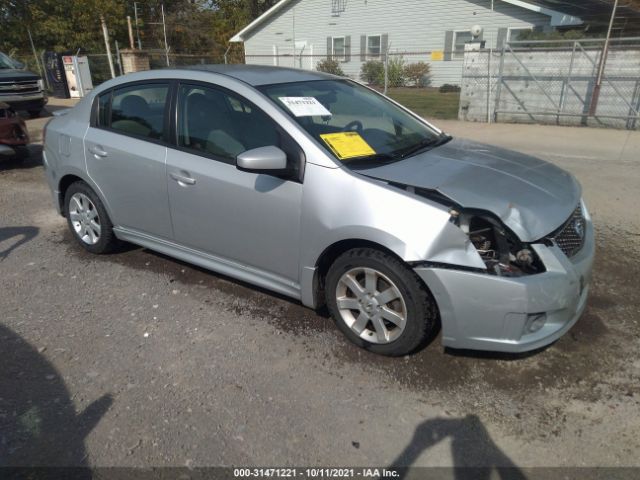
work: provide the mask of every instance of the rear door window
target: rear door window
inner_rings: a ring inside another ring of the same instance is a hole
[[[109,120],[109,127],[113,130],[138,137],[160,140],[164,138],[164,128],[165,108],[168,100],[169,84],[154,83],[149,85],[137,85],[115,89],[112,93]],[[103,122],[103,102],[101,96],[99,106],[98,123]]]

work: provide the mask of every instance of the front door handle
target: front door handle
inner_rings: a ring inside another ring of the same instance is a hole
[[[197,181],[193,178],[186,176],[173,172],[172,172],[169,174],[171,178],[183,186],[190,185],[194,185]]]
[[[102,149],[102,147],[98,145],[94,145],[96,146],[89,147],[89,149],[88,149],[96,158],[100,157],[102,158],[108,156],[108,153]]]

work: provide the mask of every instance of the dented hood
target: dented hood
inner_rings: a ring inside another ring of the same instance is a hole
[[[379,167],[356,170],[360,174],[395,183],[438,191],[462,207],[481,209],[494,213],[524,242],[537,240],[552,232],[567,220],[580,201],[581,187],[571,174],[547,162],[525,154],[461,139],[454,139],[444,145],[397,162]]]

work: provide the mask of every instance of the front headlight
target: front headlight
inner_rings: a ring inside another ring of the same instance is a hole
[[[38,79],[37,83],[39,88],[41,91],[45,89],[44,80],[42,79]]]
[[[468,235],[469,239],[486,265],[488,273],[501,276],[520,276],[543,272],[544,266],[530,246],[520,241],[515,234],[506,227],[496,218],[489,214],[470,212],[455,212],[451,213],[456,224]]]

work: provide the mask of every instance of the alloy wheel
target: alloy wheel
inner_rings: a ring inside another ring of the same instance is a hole
[[[338,282],[336,289],[336,302],[341,318],[349,328],[361,338],[371,343],[382,344],[390,343],[399,338],[405,328],[407,319],[407,308],[403,297],[399,289],[389,277],[372,268],[358,267],[350,270],[343,274]]]
[[[101,233],[101,225],[99,215],[95,205],[88,196],[83,193],[78,192],[73,195],[69,202],[69,217],[72,225],[75,232],[82,241],[89,245],[94,245],[99,242]]]

